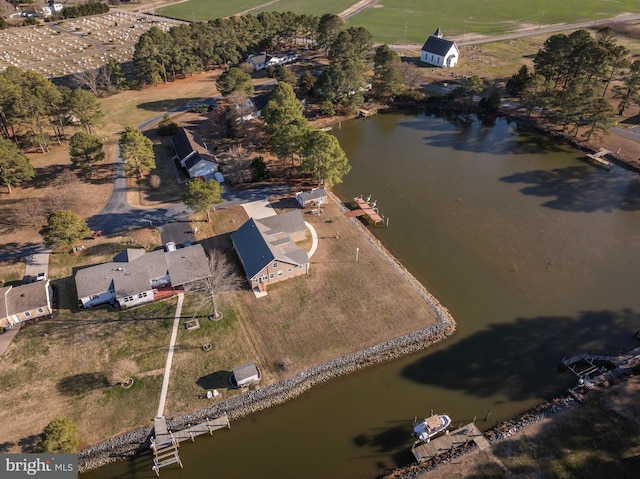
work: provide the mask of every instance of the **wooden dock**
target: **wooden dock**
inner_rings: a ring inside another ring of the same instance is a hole
[[[357,208],[344,214],[348,217],[353,217],[365,215],[376,225],[383,222],[382,218],[377,212],[374,208],[375,204],[370,206],[369,202],[361,197],[357,197],[353,199],[356,204]]]
[[[613,163],[609,161],[604,158],[607,154],[611,154],[611,152],[601,147],[597,153],[589,154],[586,155],[586,158],[588,161],[596,166],[609,170],[613,169]]]
[[[472,441],[482,450],[489,448],[489,443],[474,423],[470,423],[446,434],[444,434],[428,442],[417,442],[412,446],[411,451],[418,462],[423,462],[434,458],[439,455],[467,444]]]
[[[159,470],[164,467],[174,464],[178,464],[182,469],[183,466],[178,453],[179,443],[188,440],[195,441],[195,437],[206,434],[212,435],[215,430],[226,428],[231,428],[226,412],[224,415],[184,429],[172,432],[168,429],[165,417],[158,417],[154,419],[154,436],[151,440],[151,448],[154,453],[154,464],[151,469],[159,476]]]

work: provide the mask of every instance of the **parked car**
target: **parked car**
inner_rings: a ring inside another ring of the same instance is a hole
[[[35,279],[35,282],[43,281],[47,279],[47,275],[45,272],[42,272],[38,273]]]
[[[176,251],[176,246],[174,242],[169,242],[165,244],[165,249],[167,252],[172,251]]]

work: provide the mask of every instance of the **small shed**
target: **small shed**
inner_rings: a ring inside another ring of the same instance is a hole
[[[244,387],[249,385],[260,380],[260,372],[254,362],[249,362],[244,364],[233,369],[231,376],[231,381],[234,386],[239,387]]]
[[[299,204],[302,208],[310,206],[315,206],[325,204],[327,203],[327,195],[326,191],[322,188],[315,188],[310,191],[302,192],[298,192],[296,195],[296,199]]]

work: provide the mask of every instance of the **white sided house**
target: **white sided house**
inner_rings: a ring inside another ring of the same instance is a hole
[[[75,280],[79,306],[89,308],[103,304],[110,304],[122,307],[130,307],[172,296],[176,289],[183,289],[192,283],[210,275],[207,257],[200,243],[171,251],[158,250],[148,253],[141,249],[127,249],[114,257],[113,262],[101,264],[78,270],[75,275]]]
[[[458,48],[455,42],[443,39],[443,36],[439,27],[434,33],[434,34],[429,37],[423,46],[421,52],[421,61],[428,64],[443,67],[454,67],[458,61],[460,53]]]
[[[20,323],[51,315],[53,311],[52,306],[52,289],[48,280],[34,282],[18,286],[7,286],[0,289],[0,328],[12,328]]]
[[[210,153],[206,147],[198,142],[190,131],[184,128],[180,128],[176,134],[172,137],[172,144],[178,160],[190,178],[204,177],[213,176],[218,170],[218,161],[216,157]]]
[[[263,291],[266,285],[271,284],[308,273],[310,261],[306,250],[297,246],[295,241],[303,241],[306,237],[306,226],[300,210],[294,210],[290,212],[258,219],[251,218],[231,235],[233,245],[241,261],[248,281],[251,287]]]
[[[300,192],[296,193],[296,199],[300,207],[304,208],[314,206],[319,206],[327,203],[327,195],[326,191],[322,188],[315,188],[310,191]]]

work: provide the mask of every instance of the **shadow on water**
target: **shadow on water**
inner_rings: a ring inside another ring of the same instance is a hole
[[[550,170],[538,170],[520,173],[500,178],[502,182],[517,184],[521,183],[526,185],[519,191],[526,195],[552,198],[541,206],[558,210],[578,212],[610,211],[617,209],[625,211],[636,211],[640,209],[640,179],[636,178],[630,179],[627,174],[618,176],[586,165],[561,168]]]
[[[634,333],[640,320],[640,314],[629,310],[613,311],[585,311],[577,317],[556,317],[520,318],[512,323],[491,325],[486,329],[458,341],[447,348],[421,358],[403,369],[402,375],[416,382],[433,385],[447,389],[464,391],[469,395],[485,398],[501,394],[515,401],[551,396],[557,392],[558,384],[551,379],[558,370],[561,358],[583,352],[615,355],[638,346]],[[540,370],[546,370],[549,374],[541,374]]]
[[[493,156],[501,155],[533,154],[542,155],[567,150],[563,145],[529,130],[521,128],[516,124],[500,118],[492,125],[484,125],[475,115],[463,114],[453,112],[430,117],[430,121],[415,121],[415,116],[408,120],[396,122],[398,127],[405,127],[429,132],[428,136],[423,137],[426,146],[430,147],[489,154]],[[514,130],[519,133],[514,136]]]

